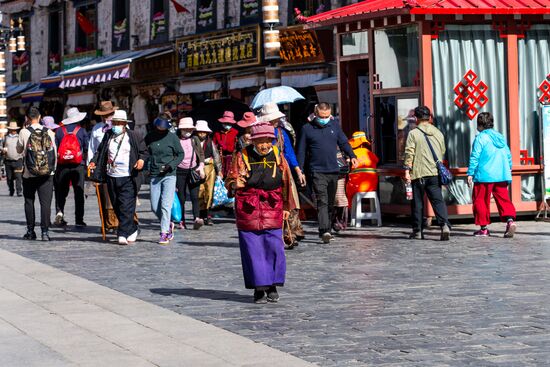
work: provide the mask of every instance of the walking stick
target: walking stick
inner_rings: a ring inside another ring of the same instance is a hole
[[[105,242],[106,238],[106,234],[104,220],[102,208],[101,197],[100,199],[99,183],[94,183],[95,188],[96,190],[96,194],[98,202],[99,211],[101,227],[102,238]],[[90,171],[88,168],[88,177],[90,177]]]

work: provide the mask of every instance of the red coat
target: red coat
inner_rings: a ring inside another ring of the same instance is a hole
[[[235,209],[237,230],[256,231],[282,228],[283,224],[283,199],[282,188],[267,191],[254,188],[247,188],[236,191],[235,199]]]
[[[238,131],[232,127],[229,131],[225,132],[223,131],[215,132],[213,136],[213,141],[218,147],[222,151],[222,155],[231,155],[235,149],[235,144],[237,139]]]

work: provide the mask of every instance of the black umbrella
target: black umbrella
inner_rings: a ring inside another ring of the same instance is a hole
[[[237,121],[241,120],[245,112],[250,112],[251,110],[249,106],[237,100],[226,98],[221,99],[204,101],[195,109],[189,114],[195,121],[200,120],[206,120],[213,131],[218,131],[222,130],[222,126],[218,121],[222,116],[225,111],[230,111],[234,113],[236,122]]]

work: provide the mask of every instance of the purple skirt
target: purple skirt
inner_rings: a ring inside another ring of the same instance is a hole
[[[239,239],[245,287],[249,289],[253,289],[257,287],[282,286],[284,285],[286,269],[286,262],[283,238],[282,229],[271,229],[273,230],[250,231],[239,231]]]

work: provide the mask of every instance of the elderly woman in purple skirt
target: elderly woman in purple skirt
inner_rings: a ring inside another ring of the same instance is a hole
[[[272,143],[275,136],[273,126],[268,123],[260,122],[251,126],[251,133],[252,145],[247,146],[241,151],[236,153],[231,169],[226,181],[226,185],[229,191],[235,193],[235,213],[238,232],[245,285],[246,289],[254,289],[254,303],[278,302],[279,298],[276,286],[284,286],[286,266],[283,237],[283,220],[288,218],[289,211],[296,207],[296,202],[289,189],[291,177],[291,173],[285,158]]]

